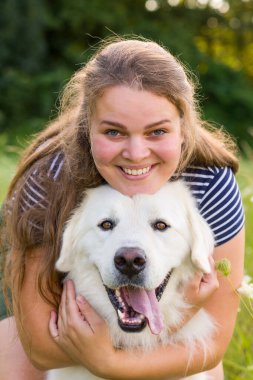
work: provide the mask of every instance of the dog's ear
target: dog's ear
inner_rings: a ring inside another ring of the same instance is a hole
[[[189,215],[191,232],[192,234],[191,257],[193,264],[204,273],[210,273],[211,269],[209,261],[209,256],[211,256],[213,252],[214,248],[214,241],[212,233],[208,225],[203,219],[196,208],[194,206],[190,211]]]
[[[69,272],[72,268],[73,262],[74,264],[75,241],[75,232],[72,227],[73,223],[72,224],[70,220],[67,225],[64,232],[62,241],[62,245],[60,255],[56,263],[56,269],[62,272]]]
[[[188,189],[185,189],[187,193],[185,194],[185,198],[188,216],[189,225],[192,238],[191,243],[191,259],[194,265],[199,269],[205,273],[210,273],[211,269],[209,261],[209,256],[211,256],[213,252],[214,248],[214,240],[213,235],[211,230],[206,222],[200,214],[197,208],[195,201],[190,193]]]
[[[82,219],[84,212],[85,207],[87,200],[87,196],[88,190],[84,195],[82,202],[78,205],[76,209],[73,210],[71,215],[65,226],[62,238],[62,244],[59,258],[56,262],[56,269],[62,272],[68,272],[72,269],[76,256],[80,250],[79,246],[79,242],[83,234],[83,226]]]

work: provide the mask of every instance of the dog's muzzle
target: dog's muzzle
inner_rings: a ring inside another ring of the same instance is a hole
[[[162,283],[155,289],[151,290],[131,285],[131,281],[129,279],[129,284],[120,287],[116,289],[112,289],[105,286],[109,298],[117,313],[119,325],[121,329],[127,332],[138,332],[143,330],[148,323],[150,329],[153,334],[159,334],[163,328],[163,322],[158,303],[170,278],[172,271],[172,269],[167,275]]]

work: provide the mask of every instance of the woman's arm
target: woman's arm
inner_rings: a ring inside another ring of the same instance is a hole
[[[14,303],[14,314],[19,335],[21,341],[28,357],[36,368],[45,370],[50,368],[63,367],[74,365],[72,361],[55,342],[49,334],[48,325],[52,308],[52,305],[46,303],[39,293],[37,283],[37,277],[40,265],[40,258],[43,254],[43,249],[35,249],[27,255],[25,266],[25,273],[23,286],[21,290],[20,299],[18,300],[21,310],[20,314],[18,314]],[[15,261],[15,255],[19,255],[19,251],[13,253]]]
[[[139,380],[176,378],[185,376],[187,368],[187,374],[197,373],[215,367],[222,359],[232,336],[236,319],[239,302],[239,298],[234,290],[240,285],[243,274],[244,250],[244,230],[241,230],[235,237],[228,242],[216,248],[214,254],[214,259],[219,260],[226,257],[230,260],[232,267],[232,272],[229,280],[219,275],[219,288],[204,305],[205,309],[213,316],[217,323],[218,327],[213,339],[209,343],[207,357],[201,346],[196,349],[189,364],[189,350],[184,346],[179,344],[169,345],[164,347],[160,346],[153,350],[145,353],[140,350],[126,351],[113,349],[109,341],[107,325],[82,298],[78,297],[76,302],[74,288],[70,283],[65,287],[61,307],[59,319],[59,337],[54,314],[51,319],[50,326],[51,334],[55,336],[55,341],[76,362],[83,365],[96,375],[111,379]],[[86,316],[84,321],[82,315]]]
[[[25,354],[22,346],[19,339],[17,337],[17,333],[15,321],[14,317],[10,317],[4,319],[0,321],[0,379],[5,380],[12,380],[16,379],[21,380],[45,380],[46,376],[44,372],[34,368],[30,362]]]

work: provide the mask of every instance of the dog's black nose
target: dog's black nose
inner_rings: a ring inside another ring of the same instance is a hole
[[[137,274],[142,271],[145,267],[146,263],[146,257],[145,252],[141,249],[137,247],[121,247],[116,253],[114,257],[114,260],[115,266],[121,273],[126,275],[129,277],[131,277]]]

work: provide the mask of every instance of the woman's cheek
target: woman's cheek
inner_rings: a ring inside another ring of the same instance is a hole
[[[91,144],[91,149],[93,158],[95,163],[100,164],[104,164],[108,163],[113,159],[116,154],[116,152],[114,155],[114,145],[103,136],[99,137],[99,136],[93,138]]]
[[[164,161],[177,160],[179,160],[181,155],[181,150],[182,145],[179,139],[174,139],[169,141],[164,143],[165,144],[160,145],[159,149],[159,153],[164,159]]]

